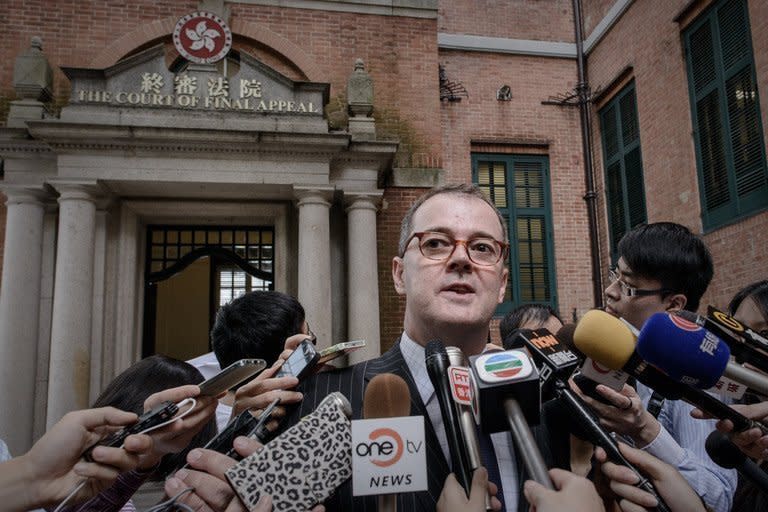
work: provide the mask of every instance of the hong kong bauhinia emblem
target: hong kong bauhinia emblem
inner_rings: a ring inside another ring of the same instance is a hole
[[[177,22],[173,34],[173,39],[176,49],[183,57],[192,62],[204,64],[217,62],[225,57],[231,48],[232,44],[232,34],[225,21],[215,14],[203,10],[185,15]]]

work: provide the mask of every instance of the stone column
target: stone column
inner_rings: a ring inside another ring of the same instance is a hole
[[[378,273],[376,229],[376,212],[382,193],[359,194],[353,193],[345,194],[348,229],[348,334],[349,340],[362,339],[366,340],[366,347],[355,351],[349,355],[349,363],[354,364],[380,355],[380,335]]]
[[[329,188],[301,188],[295,187],[294,192],[297,198],[299,231],[298,244],[298,299],[304,307],[307,319],[318,340],[318,346],[323,348],[333,344],[332,333],[332,309],[329,213],[333,190]]]
[[[38,339],[44,207],[43,201],[46,195],[42,187],[4,186],[3,191],[7,198],[7,212],[0,295],[0,390],[0,433],[14,455],[20,455],[31,446],[33,429],[36,367],[36,351]]]
[[[59,220],[51,333],[51,347],[48,390],[47,423],[49,427],[56,422],[68,411],[88,407],[90,373],[95,235],[97,186],[95,182],[62,182],[53,184],[59,192]]]

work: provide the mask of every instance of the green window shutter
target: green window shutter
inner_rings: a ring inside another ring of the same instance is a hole
[[[635,86],[631,83],[617,94],[599,113],[606,187],[606,198],[609,227],[609,238],[612,262],[617,260],[617,244],[626,232],[638,225],[647,221],[642,160],[640,145],[639,126],[636,103]]]
[[[506,219],[509,231],[510,253],[509,267],[510,271],[509,281],[503,304],[498,308],[497,313],[502,314],[520,304],[530,302],[545,303],[557,308],[552,239],[552,219],[548,172],[548,158],[543,156],[473,154],[472,158],[473,168],[473,180],[487,195]]]
[[[742,0],[720,0],[707,10],[684,34],[692,113],[703,222],[706,229],[714,228],[768,206],[768,178],[759,103],[746,2]]]

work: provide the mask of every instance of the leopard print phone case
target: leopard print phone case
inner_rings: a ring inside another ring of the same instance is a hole
[[[327,396],[315,410],[285,432],[226,472],[227,478],[245,505],[250,509],[254,507],[264,492],[272,497],[274,511],[305,511],[328,498],[334,490],[351,476],[351,408],[347,399],[339,392]]]

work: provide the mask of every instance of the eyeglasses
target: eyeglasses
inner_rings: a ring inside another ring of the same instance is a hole
[[[624,296],[631,297],[637,297],[657,295],[662,295],[673,292],[671,290],[663,288],[653,290],[641,289],[630,286],[625,283],[617,272],[615,268],[609,268],[608,277],[610,286],[611,285],[618,282],[620,286],[621,292]]]
[[[486,266],[494,265],[503,257],[509,245],[489,237],[479,237],[468,240],[456,239],[447,234],[439,232],[414,232],[405,245],[406,249],[413,238],[417,238],[419,250],[423,256],[431,260],[444,261],[450,258],[459,244],[464,245],[470,260],[477,265]]]

